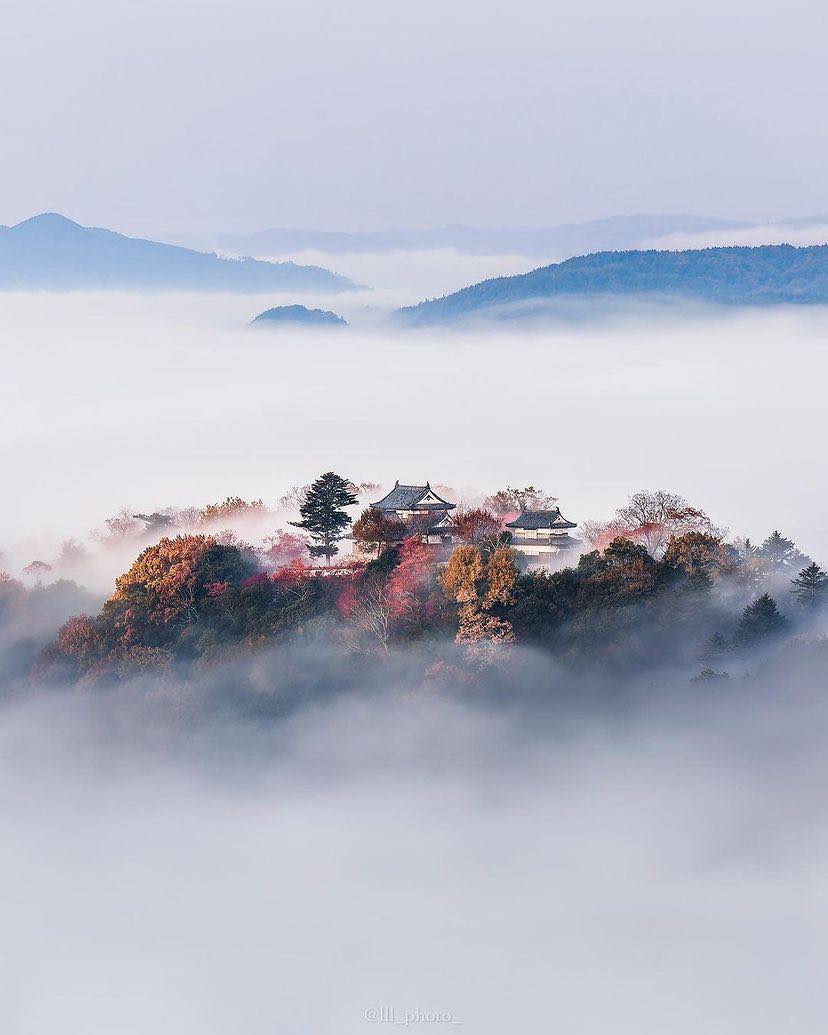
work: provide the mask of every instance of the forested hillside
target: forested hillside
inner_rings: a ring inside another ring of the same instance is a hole
[[[521,275],[490,279],[439,299],[431,300],[398,311],[402,321],[416,325],[450,322],[471,316],[509,317],[523,315],[539,307],[584,298],[594,301],[616,298],[672,297],[723,305],[815,304],[828,302],[828,245],[799,248],[787,245],[755,247],[725,247],[683,251],[646,251],[602,252],[580,256]]]

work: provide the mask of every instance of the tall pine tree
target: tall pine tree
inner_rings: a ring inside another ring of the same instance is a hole
[[[344,532],[350,523],[350,518],[342,508],[356,504],[358,498],[352,491],[352,483],[333,472],[328,472],[316,479],[309,488],[300,509],[302,520],[291,524],[308,532],[313,543],[309,548],[311,555],[317,557],[325,556],[327,565],[338,551],[337,543],[343,538]]]
[[[826,592],[828,588],[828,573],[822,570],[816,562],[812,563],[799,572],[798,577],[791,580],[794,587],[791,591],[796,597],[800,604],[809,608],[815,608],[826,602]]]

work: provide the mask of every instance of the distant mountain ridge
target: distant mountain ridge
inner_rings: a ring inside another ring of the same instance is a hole
[[[0,290],[93,290],[98,289],[254,292],[286,290],[299,291],[347,291],[357,287],[349,279],[319,267],[298,265],[294,263],[271,263],[253,259],[230,259],[177,246],[123,235],[106,229],[84,227],[59,214],[44,213],[10,227],[0,227]]]
[[[658,237],[681,233],[701,233],[707,231],[744,230],[757,224],[748,222],[681,214],[634,214],[543,228],[510,227],[484,228],[455,225],[437,228],[353,233],[307,229],[271,228],[247,234],[218,234],[212,245],[231,252],[258,255],[279,255],[311,250],[330,254],[357,253],[376,253],[451,248],[466,254],[478,255],[511,253],[542,258],[554,258],[600,250],[635,248]]]
[[[729,305],[828,304],[828,245],[797,247],[789,245],[766,245],[755,247],[719,247],[695,250],[602,252],[576,257],[523,274],[486,280],[441,298],[398,310],[398,318],[411,325],[448,323],[476,316],[515,318],[573,300],[639,299],[661,297]]]

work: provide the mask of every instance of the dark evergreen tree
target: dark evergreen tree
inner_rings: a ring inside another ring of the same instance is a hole
[[[701,657],[704,660],[711,660],[717,658],[726,653],[731,649],[730,645],[726,639],[721,633],[717,631],[710,636],[702,652]]]
[[[759,597],[752,603],[745,608],[736,629],[735,640],[740,646],[746,646],[754,644],[768,637],[781,633],[788,623],[780,612],[774,599],[767,593]]]
[[[358,503],[349,481],[330,471],[320,476],[308,489],[300,509],[302,521],[290,524],[306,531],[313,542],[309,549],[312,556],[325,557],[328,564],[338,551],[337,543],[343,538],[344,532],[351,520],[343,508]]]
[[[812,563],[799,572],[798,576],[791,581],[794,587],[791,591],[796,597],[800,604],[809,608],[816,608],[825,602],[828,588],[828,573],[822,570],[816,562]]]
[[[778,530],[774,530],[756,551],[756,555],[766,562],[774,572],[796,572],[811,560],[799,551],[794,542],[781,535]]]

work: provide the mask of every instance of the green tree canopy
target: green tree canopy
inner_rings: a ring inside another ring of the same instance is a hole
[[[343,538],[345,530],[351,522],[349,517],[343,508],[357,503],[357,499],[348,480],[333,472],[327,472],[316,479],[308,489],[300,509],[302,520],[291,524],[306,531],[313,542],[309,549],[312,556],[325,557],[328,564],[338,551],[337,543]]]
[[[814,608],[825,602],[828,588],[828,573],[822,570],[816,562],[812,563],[800,571],[797,577],[791,580],[794,588],[790,591],[796,596],[799,603],[807,607]]]
[[[780,634],[786,627],[787,621],[779,611],[776,601],[767,593],[759,597],[752,603],[745,608],[736,630],[735,641],[742,646],[751,645],[769,637]]]

